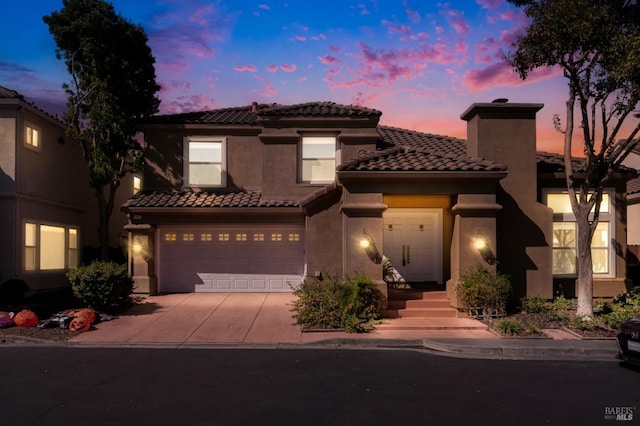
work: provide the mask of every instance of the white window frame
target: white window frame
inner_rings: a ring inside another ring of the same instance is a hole
[[[607,195],[609,200],[608,209],[606,212],[600,211],[598,224],[608,223],[609,242],[607,247],[608,253],[608,264],[609,268],[607,273],[593,273],[593,278],[612,278],[616,277],[616,255],[614,243],[616,232],[615,195],[615,189],[606,187],[602,193]],[[573,212],[553,213],[553,222],[572,223],[577,223]],[[568,190],[548,188],[542,190],[542,197],[544,205],[548,205],[548,196],[551,194],[563,194],[569,197]],[[576,260],[576,272],[568,274],[554,274],[554,277],[561,278],[573,278],[577,277],[577,257]],[[576,228],[576,241],[575,243],[576,257],[578,248],[577,233],[577,225]],[[552,249],[555,250],[552,242]]]
[[[226,161],[226,152],[227,138],[223,137],[207,136],[186,136],[183,140],[183,186],[188,187],[211,188],[221,188],[226,187],[227,176]],[[189,170],[191,163],[189,156],[189,147],[191,143],[217,143],[221,144],[221,159],[220,163],[215,162],[195,163],[193,164],[219,164],[221,169],[220,184],[192,184],[189,180]]]
[[[30,122],[26,122],[24,128],[24,146],[29,149],[37,152],[41,152],[42,146],[42,132],[39,126],[37,126]],[[33,143],[33,136],[34,132],[36,135],[36,144]]]
[[[341,163],[341,149],[340,151],[338,136],[335,134],[320,133],[316,134],[302,134],[298,146],[298,183],[305,184],[325,184],[333,182],[335,179],[335,168]],[[311,160],[334,160],[334,174],[331,179],[323,180],[304,180],[304,162]],[[304,153],[304,146],[305,140],[313,139],[316,138],[321,138],[323,139],[330,138],[334,139],[334,157],[313,158],[311,157],[305,158]]]
[[[22,269],[28,273],[46,273],[66,271],[77,268],[79,265],[80,231],[78,226],[64,224],[43,222],[35,220],[28,219],[23,222],[22,227],[23,242],[22,247],[23,252]],[[62,229],[64,234],[63,263],[63,268],[42,268],[41,259],[42,242],[41,234],[43,226],[48,227],[53,227]],[[35,234],[33,244],[27,245],[27,225],[35,226]],[[27,268],[27,253],[28,249],[33,250],[33,268]],[[72,231],[75,231],[75,241],[72,241]]]

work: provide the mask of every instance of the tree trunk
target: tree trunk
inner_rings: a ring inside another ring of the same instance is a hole
[[[578,295],[577,316],[585,319],[590,319],[593,315],[593,275],[591,247],[591,242],[593,233],[591,225],[589,221],[589,210],[582,204],[575,214],[577,225],[577,268],[578,278],[577,282],[578,290]]]
[[[109,261],[109,215],[107,211],[107,203],[104,196],[104,185],[100,185],[95,188],[95,192],[97,203],[98,220],[97,229],[99,238],[100,260],[105,261]]]

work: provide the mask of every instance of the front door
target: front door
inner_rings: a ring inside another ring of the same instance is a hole
[[[384,254],[392,263],[406,282],[436,282],[442,284],[442,209],[391,208],[384,212],[383,220]]]

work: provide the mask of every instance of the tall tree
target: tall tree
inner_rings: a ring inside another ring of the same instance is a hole
[[[505,59],[525,80],[531,71],[539,67],[556,66],[561,68],[568,83],[568,95],[564,120],[555,117],[556,128],[564,134],[564,158],[566,183],[577,225],[578,315],[586,319],[593,315],[593,277],[591,243],[599,218],[600,206],[605,186],[611,181],[614,173],[638,142],[636,138],[640,125],[637,107],[640,100],[640,8],[636,0],[508,0],[522,9],[530,20],[527,31],[515,41]],[[584,163],[577,168],[571,158],[574,141],[580,141],[584,152]],[[625,122],[630,125],[629,133],[621,134]]]
[[[68,134],[79,141],[89,167],[90,183],[95,192],[98,214],[98,230],[102,259],[108,259],[109,222],[114,206],[114,197],[123,177],[128,173],[138,170],[141,165],[142,148],[135,138],[137,120],[155,114],[160,102],[156,95],[159,88],[155,80],[154,58],[147,44],[148,39],[142,27],[134,24],[115,12],[111,4],[102,0],[64,0],[62,9],[43,18],[57,45],[56,57],[64,60],[72,81],[63,85],[67,98],[67,109],[63,118],[68,127]]]

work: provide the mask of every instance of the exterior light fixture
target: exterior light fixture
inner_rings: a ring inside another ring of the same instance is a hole
[[[360,247],[364,250],[367,255],[374,263],[379,264],[382,262],[382,257],[379,252],[376,246],[375,241],[372,236],[367,233],[365,229],[364,229],[359,239],[359,243]]]
[[[472,242],[473,247],[477,250],[487,264],[491,265],[495,265],[497,262],[496,258],[491,248],[490,243],[488,239],[484,233],[479,229],[478,229],[475,236],[473,237]]]

